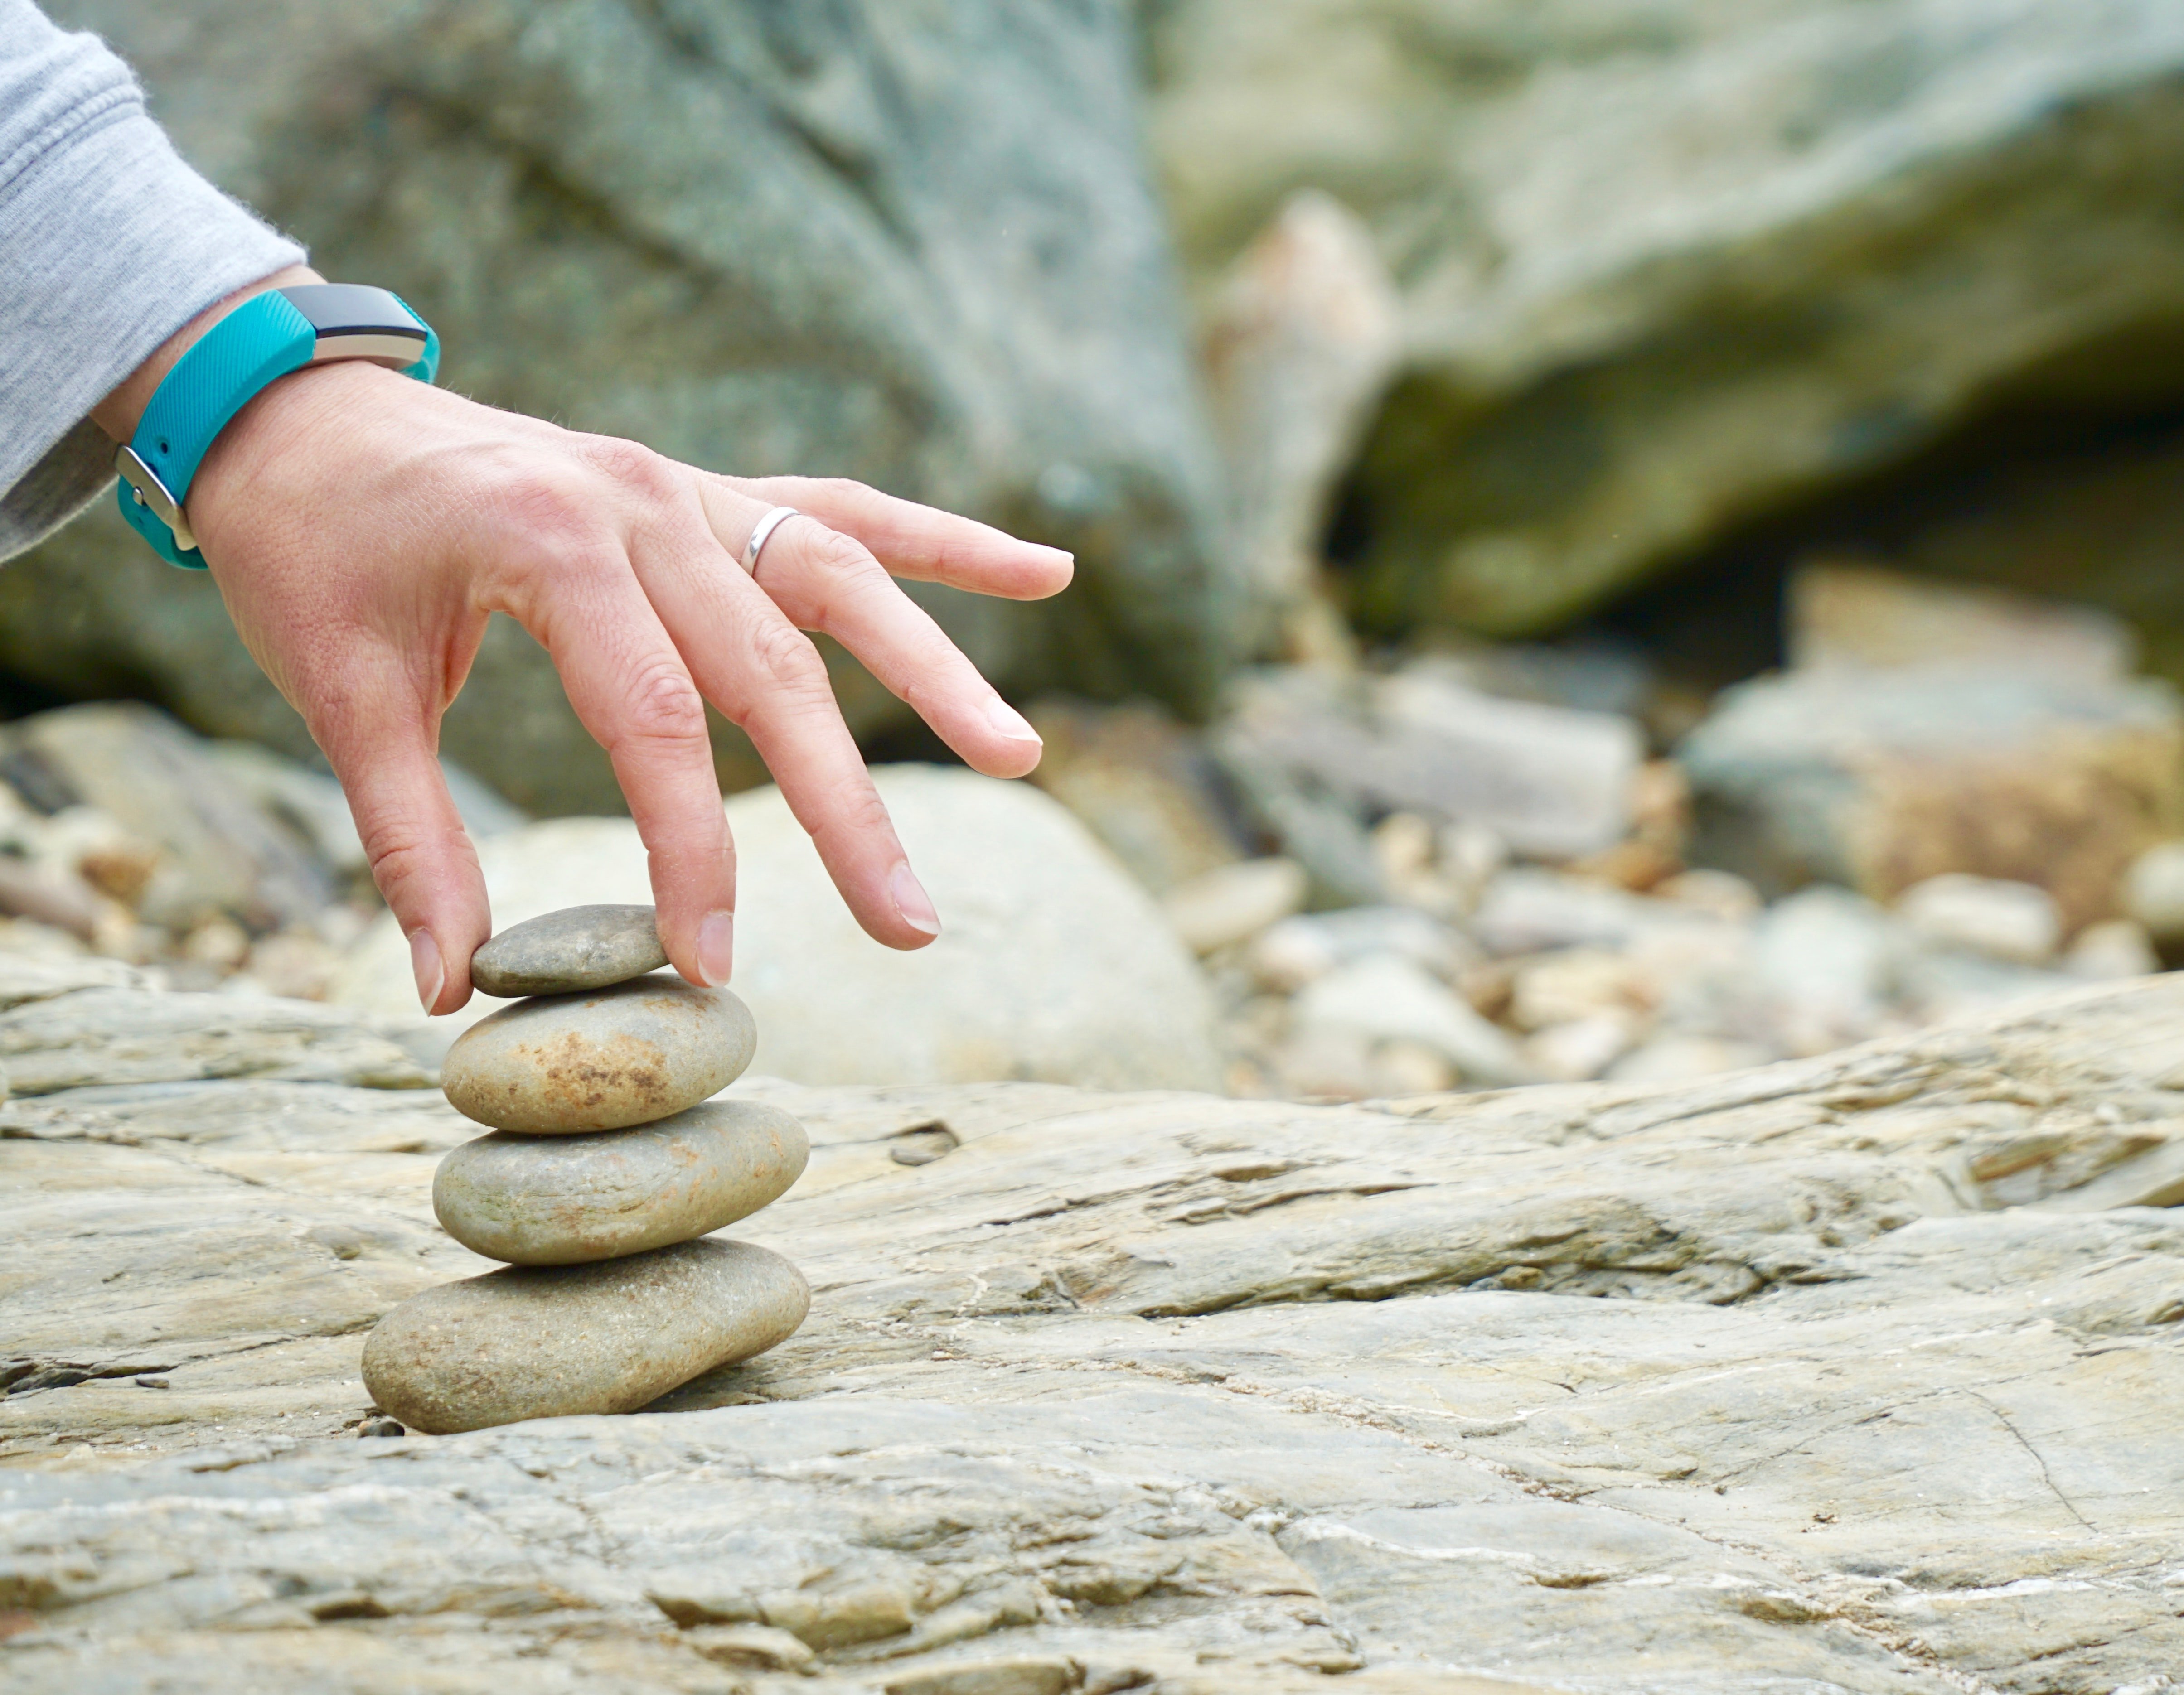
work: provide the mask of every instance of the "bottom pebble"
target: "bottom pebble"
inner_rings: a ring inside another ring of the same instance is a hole
[[[431,1290],[399,1304],[379,1322],[363,1349],[363,1381],[377,1405],[414,1430],[443,1435],[543,1417],[633,1411],[708,1370],[762,1353],[793,1334],[809,1310],[809,1288],[797,1268],[782,1256],[749,1244],[715,1238],[692,1241],[620,1259],[581,1265],[508,1268]]]

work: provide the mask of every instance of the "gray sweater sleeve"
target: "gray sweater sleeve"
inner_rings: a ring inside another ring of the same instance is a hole
[[[113,481],[113,445],[90,420],[88,412],[188,320],[237,289],[303,259],[303,252],[219,192],[181,160],[146,108],[143,93],[128,67],[92,35],[62,32],[29,0],[0,0],[0,560],[23,551],[81,509]]]

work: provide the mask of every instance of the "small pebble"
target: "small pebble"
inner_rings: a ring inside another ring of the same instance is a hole
[[[163,1376],[153,1375],[138,1375],[133,1381],[136,1386],[153,1389],[164,1390],[170,1387],[170,1380]]]
[[[699,988],[671,977],[647,977],[583,993],[543,997],[515,1003],[474,1025],[454,1042],[441,1064],[442,1089],[460,1112],[494,1129],[537,1135],[593,1131],[648,1123],[682,1111],[716,1093],[744,1071],[755,1048],[755,1029],[747,1007],[727,990]]]
[[[935,1162],[961,1146],[960,1140],[945,1124],[937,1121],[909,1128],[890,1138],[890,1158],[895,1164],[914,1167]]]
[[[386,1437],[399,1437],[407,1434],[405,1428],[398,1420],[389,1417],[378,1416],[366,1418],[358,1426],[357,1434],[359,1438]]]
[[[495,936],[476,951],[470,964],[472,984],[485,994],[502,998],[571,992],[608,986],[655,971],[667,964],[667,955],[657,936],[655,909],[649,906],[601,904],[567,908],[515,925]]]
[[[810,1147],[801,1124],[781,1109],[756,1102],[708,1102],[660,1121],[623,1130],[544,1138],[499,1132],[465,1143],[441,1160],[433,1183],[433,1207],[443,1227],[466,1247],[490,1258],[526,1265],[574,1264],[627,1255],[705,1235],[757,1211],[788,1191],[805,1168]]]
[[[1164,913],[1184,943],[1201,957],[1247,940],[1302,909],[1307,891],[1307,876],[1302,866],[1292,860],[1279,857],[1254,859],[1217,868],[1167,892],[1161,899]]]
[[[794,1333],[809,1309],[809,1287],[793,1264],[770,1251],[734,1241],[702,1239],[593,1264],[510,1268],[432,1289],[400,1304],[381,1320],[364,1346],[363,1379],[374,1400],[412,1429],[440,1435],[538,1418],[631,1412],[712,1368],[763,1353]]]

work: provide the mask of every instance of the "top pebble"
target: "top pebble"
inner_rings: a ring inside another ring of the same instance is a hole
[[[518,924],[492,937],[474,953],[470,970],[474,986],[489,996],[508,998],[578,992],[609,986],[651,972],[667,964],[667,955],[658,937],[654,907],[601,904],[567,908]]]

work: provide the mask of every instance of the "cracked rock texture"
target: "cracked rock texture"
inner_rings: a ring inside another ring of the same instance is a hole
[[[148,1028],[219,1019],[233,1075],[126,1066],[8,1103],[0,1146],[0,1681],[12,1691],[787,1692],[1362,1691],[1658,1695],[2082,1695],[2170,1688],[2184,1658],[2184,1450],[2176,1439],[2184,1225],[2163,1208],[2184,1195],[2184,983],[2164,977],[2094,990],[1862,1048],[1690,1084],[1557,1086],[1339,1109],[1017,1084],[818,1089],[746,1079],[731,1094],[783,1105],[811,1129],[808,1175],[738,1237],[788,1253],[812,1282],[811,1320],[772,1354],[699,1379],[638,1415],[537,1422],[462,1437],[361,1440],[360,1333],[399,1298],[487,1268],[432,1223],[432,1164],[469,1127],[430,1092],[285,1075],[293,1009],[104,986],[46,992],[47,1015],[129,998]],[[253,1071],[242,1005],[259,1008],[270,1063]]]

